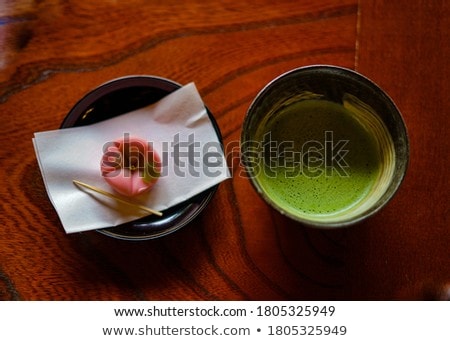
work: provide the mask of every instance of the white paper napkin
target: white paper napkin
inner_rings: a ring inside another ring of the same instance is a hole
[[[114,226],[140,218],[149,214],[90,191],[85,191],[73,184],[73,180],[78,180],[117,195],[101,176],[100,165],[105,144],[124,137],[128,134],[151,142],[163,161],[162,174],[150,192],[131,198],[121,197],[127,200],[161,211],[184,201],[230,177],[228,167],[216,133],[199,94],[194,84],[190,83],[165,97],[158,102],[147,107],[91,125],[44,132],[35,133],[33,140],[36,154],[48,195],[58,214],[66,233],[72,233]]]

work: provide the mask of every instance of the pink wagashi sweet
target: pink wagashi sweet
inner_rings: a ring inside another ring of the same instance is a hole
[[[107,144],[104,149],[104,153],[101,162],[101,173],[107,183],[119,193],[126,196],[135,196],[143,193],[149,191],[158,180],[161,170],[161,160],[158,154],[153,148],[151,144],[140,138],[125,136],[126,137]]]

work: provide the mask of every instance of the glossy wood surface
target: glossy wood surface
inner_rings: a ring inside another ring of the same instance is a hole
[[[430,299],[440,297],[450,279],[449,142],[450,74],[450,1],[382,1],[368,0],[266,1],[113,1],[1,0],[0,5],[0,189],[0,298],[6,300],[355,300]],[[103,82],[133,73],[162,76],[183,84],[195,82],[204,100],[219,124],[234,177],[222,184],[206,210],[190,224],[172,235],[146,242],[129,242],[112,239],[95,232],[66,235],[47,196],[31,141],[34,132],[57,129],[71,107],[86,93]],[[332,64],[355,69],[369,77],[387,91],[402,112],[410,135],[411,157],[407,176],[397,195],[381,212],[363,223],[346,229],[326,231],[308,228],[285,218],[270,208],[260,199],[247,179],[240,177],[238,143],[244,115],[253,98],[266,83],[286,70],[312,64]]]

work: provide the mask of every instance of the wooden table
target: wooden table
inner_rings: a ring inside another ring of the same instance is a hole
[[[358,0],[274,1],[90,1],[18,0],[0,4],[0,193],[1,197],[0,232],[0,298],[6,300],[379,300],[439,298],[450,281],[449,183],[450,33],[450,1],[374,1]],[[192,223],[175,233],[160,239],[143,242],[130,242],[113,239],[93,231],[66,235],[46,193],[31,141],[34,132],[57,129],[72,106],[86,93],[103,82],[130,74],[158,75],[183,84],[195,82],[204,100],[219,124],[234,177],[222,183],[210,204]],[[278,214],[261,200],[247,179],[239,177],[238,144],[243,118],[251,101],[266,83],[286,70],[311,64],[332,64],[355,69],[378,83],[394,100],[403,114],[410,135],[411,157],[406,179],[394,199],[378,214],[361,224],[345,229],[327,231],[305,227]]]

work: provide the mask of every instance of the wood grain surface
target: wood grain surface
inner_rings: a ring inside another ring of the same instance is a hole
[[[0,268],[0,299],[9,300],[378,300],[443,298],[450,279],[449,143],[450,73],[450,3],[445,1],[331,0],[303,1],[206,1],[95,1],[21,0],[0,2]],[[207,209],[189,225],[169,236],[147,242],[129,242],[113,239],[94,232],[66,235],[45,190],[31,140],[34,132],[57,129],[67,113],[82,96],[102,82],[132,74],[158,75],[183,84],[194,82],[221,129],[233,178],[222,183]],[[305,227],[282,216],[267,206],[240,172],[238,145],[244,115],[253,98],[268,81],[290,69],[311,64],[331,64],[356,69],[383,87],[400,108],[408,128],[411,147],[411,159],[406,179],[394,199],[379,213],[363,223],[342,230],[321,230]]]

